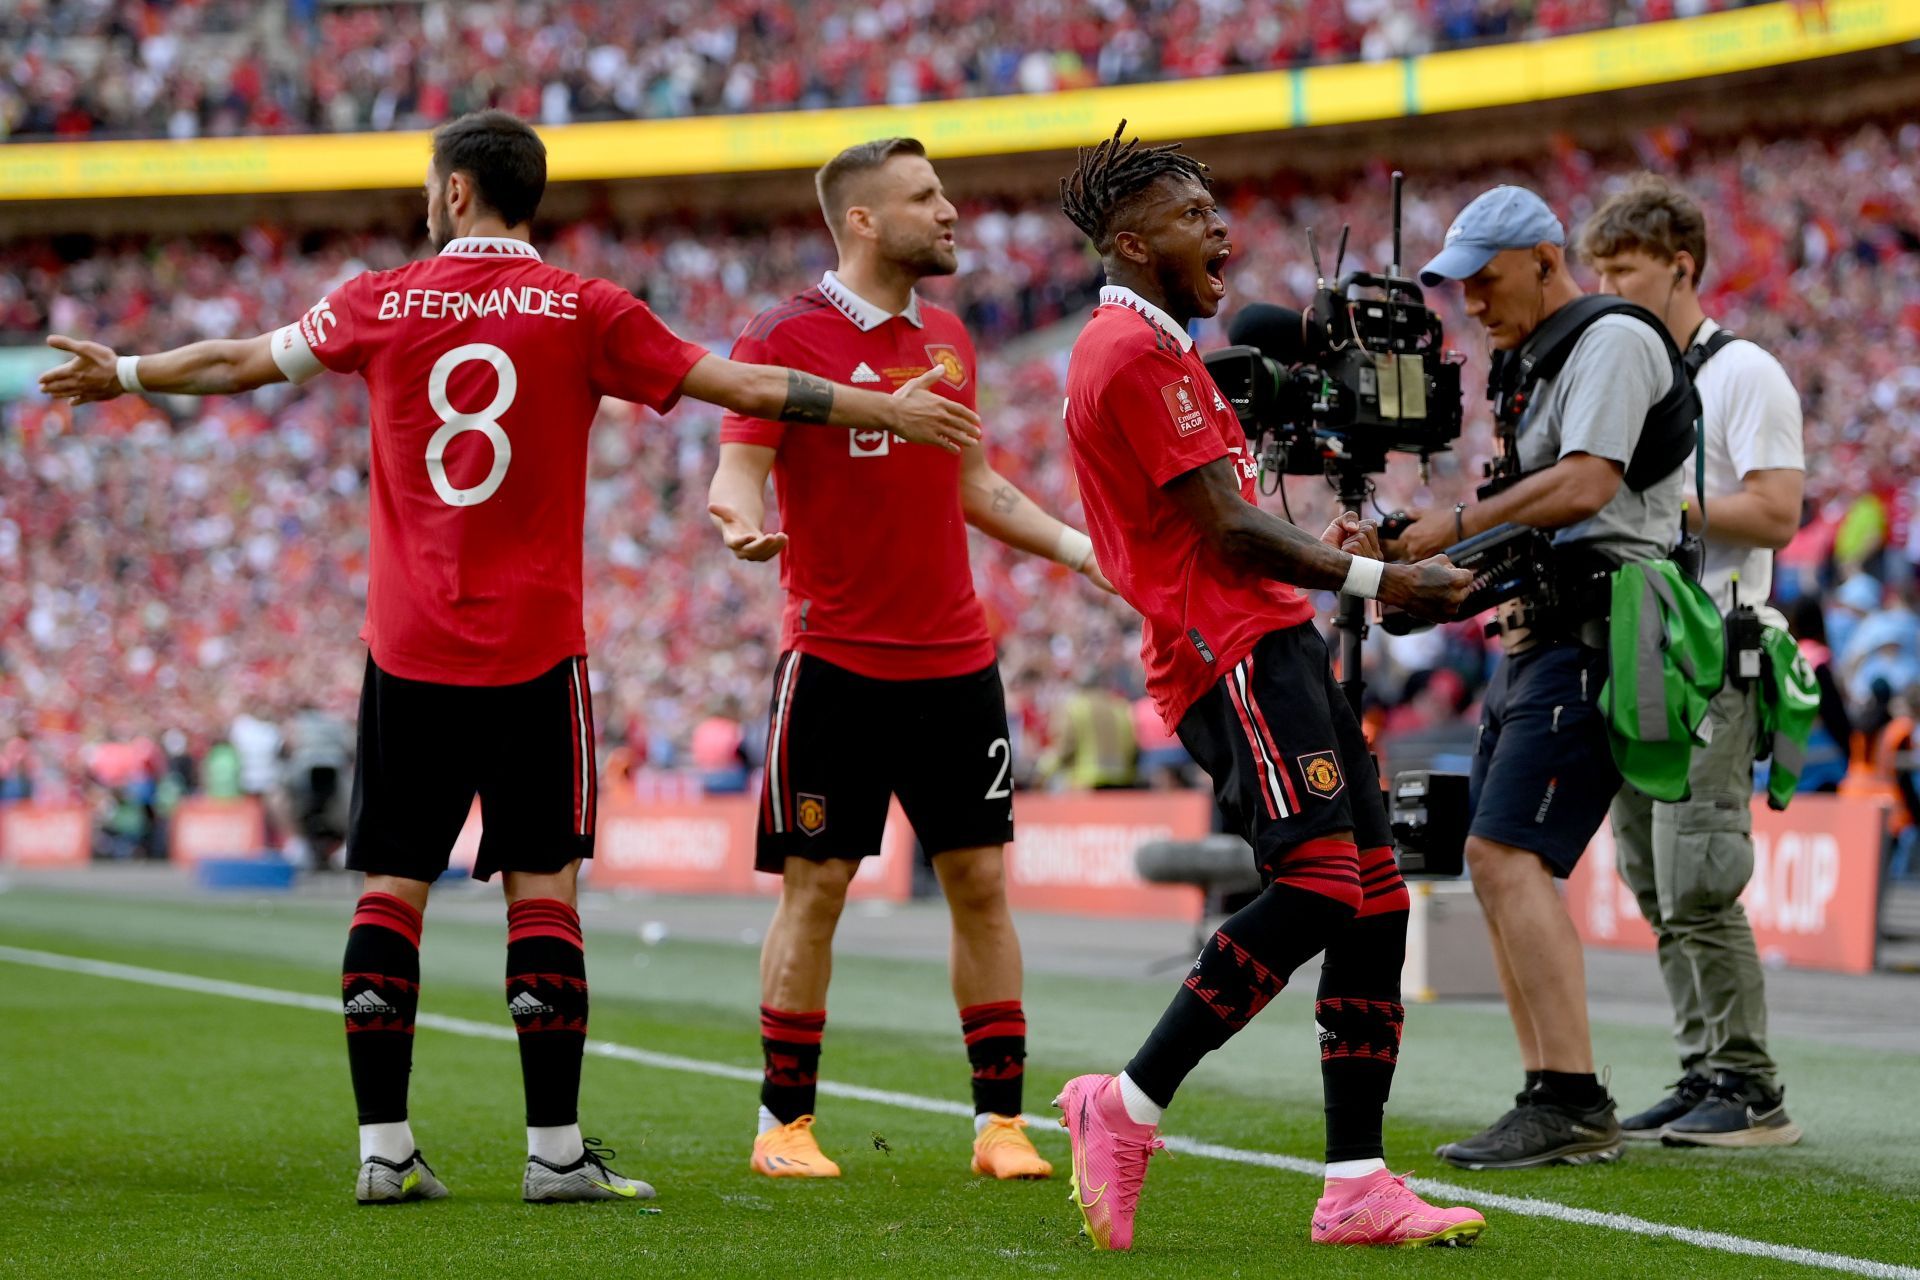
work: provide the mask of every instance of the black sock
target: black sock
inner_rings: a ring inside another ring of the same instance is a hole
[[[781,1124],[790,1124],[801,1116],[814,1114],[818,1071],[826,1010],[800,1012],[779,1010],[762,1005],[761,1018],[764,1065],[761,1103]]]
[[[1314,1012],[1320,1037],[1328,1162],[1381,1158],[1383,1114],[1395,1070],[1404,1017],[1400,986],[1408,915],[1403,908],[1357,917],[1328,943]]]
[[[1525,1087],[1524,1092],[1530,1096],[1541,1084],[1543,1072],[1538,1070],[1526,1070],[1525,1075]]]
[[[1224,923],[1207,943],[1187,979],[1125,1071],[1158,1106],[1168,1106],[1182,1081],[1204,1055],[1221,1046],[1278,994],[1293,971],[1317,952],[1354,916],[1356,900],[1337,899],[1277,881]]]
[[[350,1069],[360,1124],[397,1123],[408,1118],[408,1091],[419,986],[419,943],[423,916],[408,903],[395,895],[367,893],[359,899],[344,953],[342,991]]]
[[[960,1010],[963,1035],[972,1072],[972,1092],[975,1114],[1021,1115],[1026,1035],[1026,1021],[1020,1000],[975,1004]]]
[[[507,1004],[518,1035],[526,1105],[526,1124],[531,1127],[550,1127],[577,1124],[579,1091],[589,1006],[588,987],[579,917],[574,908],[557,899],[524,899],[509,904],[506,979]]]
[[[1540,1088],[1554,1100],[1572,1106],[1585,1108],[1596,1105],[1606,1098],[1606,1092],[1599,1084],[1595,1073],[1565,1073],[1543,1069],[1540,1073]]]

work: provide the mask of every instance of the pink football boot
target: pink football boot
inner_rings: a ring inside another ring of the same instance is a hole
[[[1427,1204],[1406,1186],[1406,1179],[1384,1169],[1363,1177],[1331,1179],[1313,1214],[1311,1241],[1324,1244],[1405,1247],[1432,1245],[1469,1246],[1487,1227],[1483,1215],[1469,1208],[1441,1208]]]
[[[1097,1249],[1123,1251],[1131,1248],[1135,1213],[1151,1154],[1161,1148],[1156,1127],[1136,1122],[1126,1113],[1115,1076],[1088,1074],[1069,1080],[1053,1103],[1063,1111],[1061,1123],[1070,1132],[1072,1161],[1070,1197],[1085,1219],[1087,1233]]]

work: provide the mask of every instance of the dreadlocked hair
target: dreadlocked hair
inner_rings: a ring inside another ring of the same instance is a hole
[[[1091,239],[1102,256],[1111,251],[1117,217],[1134,199],[1164,177],[1191,178],[1210,187],[1207,165],[1179,152],[1179,142],[1143,148],[1138,138],[1122,142],[1127,121],[1121,120],[1113,136],[1091,150],[1078,149],[1075,172],[1060,181],[1062,212]]]

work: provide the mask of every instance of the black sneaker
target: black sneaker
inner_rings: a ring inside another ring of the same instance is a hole
[[[1660,1134],[1663,1143],[1673,1146],[1752,1147],[1793,1145],[1801,1140],[1803,1130],[1791,1121],[1784,1109],[1784,1089],[1771,1089],[1761,1082],[1734,1072],[1716,1072],[1707,1096],[1689,1112],[1665,1125]]]
[[[1441,1148],[1436,1154],[1451,1165],[1469,1170],[1518,1169],[1560,1164],[1607,1163],[1619,1158],[1623,1143],[1614,1101],[1608,1096],[1588,1108],[1564,1104],[1543,1090],[1535,1090],[1528,1103],[1478,1137]]]
[[[1704,1074],[1690,1070],[1672,1086],[1674,1092],[1647,1109],[1620,1121],[1623,1137],[1634,1141],[1658,1141],[1665,1126],[1689,1113],[1708,1096],[1712,1080]]]
[[[1435,1152],[1436,1157],[1445,1160],[1450,1160],[1449,1152],[1456,1148],[1481,1148],[1494,1139],[1513,1123],[1523,1110],[1529,1106],[1531,1101],[1531,1086],[1527,1086],[1515,1095],[1514,1107],[1480,1132],[1459,1142],[1442,1144]]]

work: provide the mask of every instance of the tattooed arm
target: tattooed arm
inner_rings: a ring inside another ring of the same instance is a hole
[[[1087,575],[1095,583],[1110,592],[1113,588],[1098,568],[1088,536],[1048,514],[993,468],[982,447],[976,444],[961,451],[961,502],[967,522],[993,538],[1014,548],[1057,561]]]
[[[839,385],[814,375],[777,366],[740,363],[709,354],[694,364],[681,385],[683,393],[753,418],[801,424],[822,424],[866,430],[888,430],[914,443],[935,445],[956,452],[979,439],[978,417],[971,410],[929,388],[945,371],[938,365],[891,395]]]

